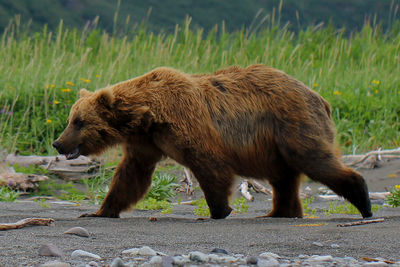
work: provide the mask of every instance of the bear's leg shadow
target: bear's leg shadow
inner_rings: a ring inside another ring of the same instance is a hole
[[[93,214],[84,214],[79,217],[105,217],[118,218],[121,211],[127,210],[139,201],[146,193],[151,184],[153,173],[157,162],[161,159],[161,155],[143,155],[138,151],[125,152],[123,161],[119,165],[114,175],[108,192],[99,210]]]
[[[222,219],[227,217],[231,213],[232,209],[229,205],[229,197],[231,193],[231,189],[233,182],[233,174],[228,171],[228,169],[222,168],[217,168],[212,170],[206,169],[202,168],[191,168],[191,169],[199,183],[202,190],[203,190],[207,203],[209,207],[212,219]],[[204,164],[203,166],[209,166]]]
[[[323,156],[318,161],[318,152],[316,152],[313,157],[315,161],[311,163],[308,163],[304,169],[304,173],[312,179],[320,182],[326,185],[337,194],[345,198],[356,207],[364,218],[370,217],[372,216],[371,205],[367,185],[363,177],[357,172],[343,165],[339,158],[333,153]]]

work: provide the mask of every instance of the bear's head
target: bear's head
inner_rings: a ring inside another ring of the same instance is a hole
[[[114,97],[111,89],[107,88],[92,93],[83,88],[80,92],[80,97],[72,107],[68,119],[68,126],[57,140],[53,144],[59,153],[65,155],[67,159],[74,159],[81,155],[99,154],[106,148],[117,143],[121,138],[119,132],[111,125],[115,118],[115,113],[113,109]]]

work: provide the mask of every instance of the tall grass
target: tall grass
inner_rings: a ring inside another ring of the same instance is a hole
[[[302,81],[311,88],[317,91],[331,103],[333,108],[333,117],[336,122],[339,142],[346,153],[364,151],[375,148],[400,146],[400,31],[394,26],[392,32],[383,34],[378,27],[367,24],[358,32],[348,35],[331,27],[312,26],[294,35],[287,27],[272,23],[267,26],[251,32],[244,30],[233,33],[226,32],[222,24],[206,34],[200,29],[191,29],[189,19],[181,25],[177,25],[173,34],[154,34],[146,30],[146,26],[142,25],[126,34],[108,34],[97,29],[71,30],[65,28],[61,22],[56,32],[49,32],[45,26],[41,32],[32,33],[14,20],[0,38],[0,145],[10,151],[19,150],[24,153],[53,154],[51,143],[63,130],[70,107],[76,99],[79,89],[84,87],[93,90],[140,75],[158,66],[171,66],[190,73],[211,72],[219,68],[235,65],[245,66],[255,63],[262,63],[282,70]]]

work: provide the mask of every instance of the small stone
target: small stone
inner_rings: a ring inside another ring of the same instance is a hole
[[[309,258],[309,256],[304,254],[301,254],[297,257],[300,259],[305,259]]]
[[[68,263],[56,261],[50,261],[45,263],[41,265],[39,266],[41,267],[70,267],[72,266]]]
[[[264,252],[265,253],[261,253],[259,256],[259,257],[267,259],[272,258],[277,259],[281,258],[280,256],[274,253],[270,252]]]
[[[153,256],[148,263],[152,266],[162,266],[162,257],[160,256]]]
[[[163,256],[162,259],[162,267],[171,267],[173,266],[173,262],[174,262],[173,258],[169,256]]]
[[[183,266],[190,261],[190,260],[185,257],[181,256],[174,256],[173,259],[173,264],[179,266]]]
[[[220,258],[221,262],[228,263],[234,263],[234,262],[238,261],[238,259],[232,256],[223,256]]]
[[[326,262],[334,260],[332,259],[334,258],[330,255],[318,256],[320,255],[314,255],[307,260],[307,261],[312,262]]]
[[[39,250],[39,255],[42,256],[48,256],[59,257],[63,257],[64,255],[62,251],[56,246],[50,243],[44,245],[42,245]]]
[[[312,244],[316,246],[323,247],[323,244],[320,242],[313,242]]]
[[[101,267],[98,263],[94,261],[90,261],[88,264],[89,266],[94,267]]]
[[[64,232],[64,234],[77,235],[75,236],[85,237],[89,237],[89,233],[85,228],[81,227],[74,227]]]
[[[101,258],[100,256],[83,250],[76,250],[72,252],[71,257],[75,259],[78,258],[83,257],[92,258],[100,260]]]
[[[156,256],[157,254],[154,250],[147,246],[142,246],[144,247],[139,248],[138,253],[138,255],[143,256]]]
[[[380,261],[376,262],[368,262],[363,264],[363,266],[374,267],[381,267],[388,266],[388,264],[384,262]]]
[[[254,256],[250,256],[246,258],[246,263],[252,265],[256,265],[258,261],[258,257]]]
[[[332,247],[330,248],[340,248],[340,245],[334,243],[334,244],[329,245]]]
[[[221,262],[220,257],[219,255],[215,254],[209,254],[208,257],[209,262],[214,263],[219,263]]]
[[[279,266],[279,262],[275,259],[274,258],[271,258],[267,259],[259,259],[257,263],[257,266],[262,267],[277,267]]]
[[[114,259],[113,260],[110,266],[111,267],[125,267],[126,265],[124,263],[121,258],[118,257]]]
[[[208,261],[208,255],[207,255],[203,253],[198,251],[193,251],[195,252],[190,252],[189,255],[190,260],[197,262],[203,263]]]
[[[228,252],[226,250],[218,248],[214,248],[211,252],[212,253],[222,254],[226,254],[227,256]]]
[[[122,250],[122,254],[125,254],[138,255],[139,251],[139,249],[137,248],[130,248],[132,249],[127,249],[123,251]]]

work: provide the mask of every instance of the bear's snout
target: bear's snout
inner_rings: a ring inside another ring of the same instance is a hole
[[[56,140],[56,141],[53,142],[52,146],[61,154],[62,154],[60,150],[61,150],[61,143]]]

